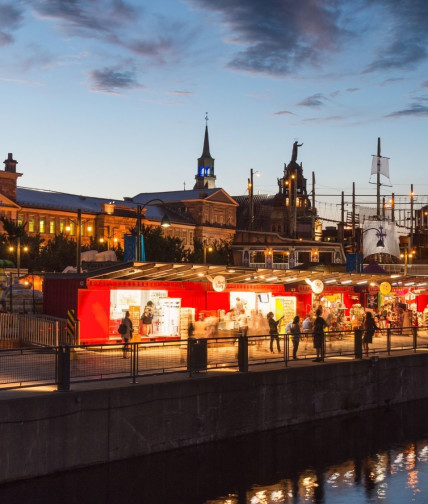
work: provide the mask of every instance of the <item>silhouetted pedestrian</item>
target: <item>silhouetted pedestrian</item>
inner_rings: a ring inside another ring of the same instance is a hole
[[[268,325],[269,323],[270,345],[270,350],[273,354],[273,344],[275,339],[276,341],[278,353],[280,353],[281,352],[279,339],[278,326],[283,317],[277,320],[275,320],[273,316],[274,316],[273,312],[269,312],[267,315]]]

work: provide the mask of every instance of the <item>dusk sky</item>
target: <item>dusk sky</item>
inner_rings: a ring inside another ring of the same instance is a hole
[[[327,204],[336,205],[342,190],[349,194],[355,181],[357,194],[375,194],[375,177],[370,178],[372,155],[376,153],[378,136],[382,143],[382,155],[390,157],[390,187],[382,187],[382,194],[408,194],[412,182],[420,202],[427,201],[428,187],[427,169],[428,69],[428,1],[422,0],[169,0],[0,0],[0,79],[2,122],[0,140],[2,161],[12,152],[23,175],[18,182],[20,186],[119,199],[139,193],[193,188],[198,158],[202,152],[206,113],[218,187],[222,187],[231,195],[245,194],[251,167],[261,175],[255,179],[254,192],[274,194],[278,190],[277,179],[283,175],[284,163],[289,163],[294,140],[304,144],[297,152],[311,191],[312,172],[315,172],[317,194],[338,194],[337,200],[330,197]]]

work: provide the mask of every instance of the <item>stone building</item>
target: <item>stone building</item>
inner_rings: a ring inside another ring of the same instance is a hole
[[[80,225],[80,238],[82,245],[88,245],[92,239],[105,242],[108,249],[114,249],[119,243],[124,249],[124,235],[129,234],[129,230],[136,226],[139,210],[141,214],[141,222],[145,225],[159,226],[164,215],[168,216],[171,226],[163,230],[164,234],[182,239],[186,248],[192,249],[195,237],[205,244],[209,244],[217,240],[232,240],[235,232],[237,203],[224,189],[215,187],[214,159],[210,155],[208,129],[206,125],[204,139],[203,152],[198,161],[195,186],[193,190],[171,191],[152,193],[138,193],[133,196],[115,200],[110,197],[96,197],[45,190],[24,188],[17,185],[18,178],[24,174],[17,172],[18,163],[10,152],[4,163],[5,169],[0,171],[0,215],[5,216],[19,224],[24,224],[29,237],[39,234],[45,244],[56,235],[64,233],[76,240],[78,233],[78,221]]]

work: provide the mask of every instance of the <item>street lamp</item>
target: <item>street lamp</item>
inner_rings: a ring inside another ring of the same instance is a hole
[[[19,235],[17,238],[16,254],[17,256],[16,266],[17,264],[17,273],[18,281],[19,283],[20,274],[21,254],[21,249],[22,247],[22,251],[27,252],[29,251],[28,246],[25,246],[21,247],[21,243],[20,241],[21,239]],[[13,245],[9,246],[9,251],[12,252],[16,249]]]
[[[107,229],[107,250],[110,250],[110,241],[113,237],[113,242],[115,245],[118,241],[118,240],[115,236],[115,230],[121,229],[117,227],[110,228],[110,226],[104,226],[103,229]],[[100,243],[104,243],[105,240],[103,235],[99,240]]]
[[[356,229],[357,253],[357,272],[361,273],[361,265],[360,256],[362,248],[363,237],[365,233],[371,230],[376,230],[376,235],[378,239],[376,247],[381,248],[385,248],[384,239],[387,235],[384,233],[382,225],[378,227],[372,227],[362,230],[359,228]]]
[[[208,245],[204,244],[203,249],[203,263],[206,264],[207,262],[207,251],[210,252],[214,251],[213,250],[213,247]]]
[[[136,260],[140,262],[140,261],[145,260],[145,256],[143,260],[144,242],[143,243],[144,238],[141,232],[141,228],[142,212],[145,207],[152,202],[157,201],[161,203],[165,208],[166,206],[164,201],[158,198],[154,198],[141,205],[137,205],[137,241]],[[161,220],[160,226],[166,228],[172,226],[166,212]]]
[[[260,172],[258,171],[254,172],[254,171],[251,167],[250,172],[250,177],[248,180],[249,202],[249,231],[253,230],[254,218],[254,189],[253,185],[254,183],[253,181],[254,175],[259,176],[260,176]]]
[[[415,254],[416,253],[412,250],[409,251],[407,248],[405,248],[403,253],[400,254],[400,257],[404,259],[404,274],[406,277],[408,270],[408,260],[413,258]]]
[[[77,226],[76,233],[76,272],[80,274],[81,268],[81,226],[88,221],[86,220],[82,222],[81,209],[77,209],[77,222],[71,219],[69,220]],[[67,225],[65,229],[69,233],[71,230],[71,226]],[[92,231],[92,226],[88,226],[88,231]]]

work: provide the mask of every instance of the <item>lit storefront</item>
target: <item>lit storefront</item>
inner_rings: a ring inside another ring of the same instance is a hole
[[[268,334],[266,315],[271,311],[276,319],[284,317],[279,329],[282,334],[286,326],[297,314],[302,319],[320,307],[332,330],[347,330],[359,327],[367,310],[377,311],[386,304],[405,304],[405,308],[415,309],[423,319],[428,300],[420,278],[413,277],[414,285],[406,287],[404,278],[399,286],[391,277],[369,274],[353,274],[334,272],[263,269],[206,265],[182,264],[128,263],[84,278],[77,276],[51,275],[45,279],[44,288],[45,307],[51,307],[45,313],[61,317],[71,308],[75,309],[80,325],[80,341],[85,344],[119,342],[118,325],[128,310],[134,326],[134,341],[180,340],[189,338],[189,328],[193,337],[221,336],[236,336],[239,329],[238,316],[242,308],[247,318],[248,335]],[[144,312],[150,312],[151,321],[144,321]],[[426,325],[426,320],[420,320],[418,325]],[[388,292],[383,288],[390,283]]]

